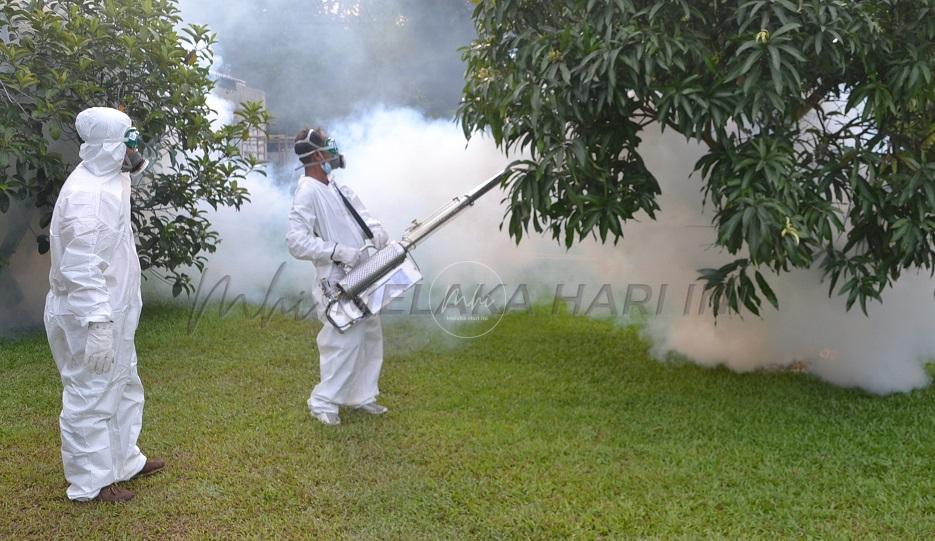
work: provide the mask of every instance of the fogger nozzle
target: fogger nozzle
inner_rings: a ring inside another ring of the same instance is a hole
[[[401,243],[406,250],[410,249],[433,233],[493,188],[502,182],[507,171],[502,171],[476,187],[466,194],[456,197],[450,202],[438,209],[427,218],[420,222],[416,220],[404,234]]]

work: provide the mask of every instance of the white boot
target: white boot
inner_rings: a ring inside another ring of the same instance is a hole
[[[332,426],[336,426],[341,424],[340,418],[337,413],[321,412],[317,413],[311,412],[312,416],[322,423],[326,425]]]
[[[378,402],[373,401],[362,405],[355,408],[373,415],[380,415],[388,412],[388,408],[377,403]]]

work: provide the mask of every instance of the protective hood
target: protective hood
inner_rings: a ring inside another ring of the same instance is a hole
[[[81,164],[94,175],[105,176],[120,172],[122,164],[127,148],[124,142],[125,132],[133,125],[131,120],[125,113],[111,108],[95,107],[84,110],[77,116],[75,127],[83,142],[80,149]]]

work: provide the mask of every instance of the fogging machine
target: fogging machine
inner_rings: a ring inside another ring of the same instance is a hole
[[[421,280],[422,274],[411,253],[416,246],[501,182],[505,173],[501,172],[467,193],[456,197],[423,220],[413,220],[399,241],[392,241],[385,247],[377,251],[369,258],[348,271],[345,277],[336,282],[323,279],[321,285],[324,296],[326,318],[339,332],[343,333],[365,318],[379,313],[395,299],[401,296]],[[369,244],[363,248],[376,250]]]

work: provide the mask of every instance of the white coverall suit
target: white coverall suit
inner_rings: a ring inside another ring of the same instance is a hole
[[[60,415],[61,451],[68,486],[67,495],[72,500],[92,500],[104,486],[129,479],[142,470],[147,461],[136,444],[142,426],[143,390],[137,370],[134,336],[141,310],[140,267],[130,222],[130,177],[120,169],[127,148],[121,140],[132,122],[128,116],[114,109],[92,108],[79,115],[75,126],[84,143],[79,151],[82,160],[65,182],[56,202],[50,227],[51,273],[44,317],[49,344],[63,383],[63,407]],[[104,374],[95,373],[84,361],[90,323],[113,321],[114,363]]]
[[[320,359],[321,381],[312,391],[308,404],[312,413],[338,413],[339,406],[357,407],[374,401],[379,394],[378,383],[383,357],[382,325],[379,316],[368,317],[341,335],[325,318],[321,292],[316,282],[314,299],[317,303],[318,317],[324,324],[317,337]],[[286,241],[291,255],[299,259],[313,261],[319,278],[338,281],[346,274],[342,266],[331,259],[337,243],[355,249],[361,249],[366,241],[363,233],[337,193],[338,186],[332,181],[327,185],[311,177],[304,176],[299,181],[290,213]],[[382,227],[379,221],[374,219],[350,188],[341,185],[341,190],[373,232]],[[361,262],[367,258],[362,253]]]

